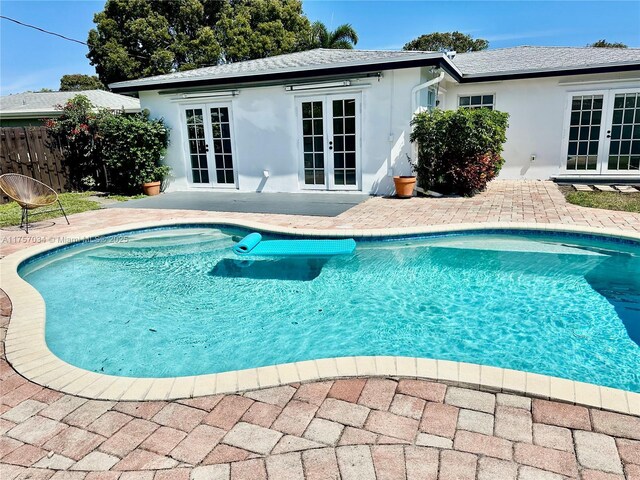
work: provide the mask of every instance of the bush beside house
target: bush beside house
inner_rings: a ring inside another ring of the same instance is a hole
[[[418,150],[418,161],[415,167],[419,186],[425,189],[432,190],[445,194],[472,195],[485,189],[488,182],[497,176],[504,162],[501,154],[506,138],[506,130],[508,126],[508,113],[485,109],[462,109],[447,111],[437,109],[430,112],[423,112],[415,116],[412,122],[413,130],[411,136],[411,142],[417,142]]]
[[[71,186],[76,190],[99,188],[115,193],[140,193],[142,183],[164,179],[168,175],[169,169],[161,163],[169,141],[169,132],[162,119],[150,119],[148,113],[127,114],[104,109],[96,112],[87,97],[79,94],[61,107],[62,113],[57,119],[48,119],[45,125],[50,135],[60,143],[69,170]]]

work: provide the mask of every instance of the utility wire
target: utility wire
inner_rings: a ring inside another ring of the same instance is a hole
[[[44,29],[33,25],[31,25],[3,15],[0,15],[0,18],[5,19],[20,25],[37,30],[44,33],[59,37],[66,40],[70,41],[87,46],[89,45],[85,42],[75,39],[50,31]]]
[[[75,39],[38,27],[34,25],[28,24],[12,18],[0,14],[0,19],[5,19],[15,23],[19,25],[34,29],[38,31],[64,39],[73,42],[86,46],[90,46],[85,42]],[[130,53],[129,55],[139,59],[146,59],[147,57],[135,54]]]

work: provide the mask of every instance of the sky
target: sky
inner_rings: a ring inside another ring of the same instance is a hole
[[[521,45],[548,45],[581,46],[603,38],[609,41],[623,42],[632,47],[640,47],[640,0],[626,1],[455,1],[451,0],[429,1],[354,1],[303,0],[303,9],[311,21],[319,20],[334,27],[343,23],[352,23],[360,38],[356,48],[369,49],[400,49],[405,43],[422,34],[438,31],[458,31],[489,40],[491,49]],[[61,39],[0,19],[0,95],[4,95],[43,88],[58,89],[61,75],[71,73],[96,73],[86,57],[87,47]],[[105,1],[58,1],[0,0],[0,14],[86,42],[88,32],[93,26],[93,15],[102,9]]]

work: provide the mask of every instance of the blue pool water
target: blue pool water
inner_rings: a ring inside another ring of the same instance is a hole
[[[352,355],[400,355],[463,361],[541,373],[640,392],[640,245],[574,236],[492,232],[396,240],[359,242],[354,255],[329,258],[238,258],[230,248],[246,231],[196,226],[129,233],[71,247],[29,261],[20,268],[20,275],[40,291],[47,305],[46,340],[53,353],[77,367],[115,375],[150,377],[203,374],[311,359]]]

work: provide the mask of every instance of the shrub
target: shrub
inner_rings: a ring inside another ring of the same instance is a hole
[[[104,172],[100,170],[100,165],[96,158],[99,140],[97,114],[93,111],[91,102],[85,95],[76,95],[65,104],[56,106],[61,111],[61,115],[55,119],[47,119],[44,124],[49,134],[60,147],[69,170],[71,187],[75,190],[82,190],[104,183]]]
[[[59,108],[63,111],[58,118],[47,120],[45,124],[49,133],[61,146],[69,171],[72,188],[76,190],[99,188],[121,193],[135,193],[140,191],[142,183],[164,179],[168,174],[169,168],[160,164],[168,145],[169,133],[162,119],[150,119],[147,112],[131,115],[104,109],[96,112],[86,95],[77,95]]]
[[[453,111],[444,111],[437,109],[430,112],[424,112],[416,115],[412,122],[413,129],[410,141],[418,143],[418,161],[415,167],[419,186],[448,194],[472,195],[485,189],[488,182],[497,176],[504,162],[501,154],[506,137],[506,130],[508,126],[508,114],[488,109],[460,109]]]
[[[99,127],[101,142],[101,157],[109,176],[109,182],[110,190],[123,193],[130,193],[139,192],[143,183],[162,180],[168,175],[169,168],[160,164],[168,145],[169,133],[162,119],[149,119],[148,112],[133,115],[115,114],[102,116]]]

